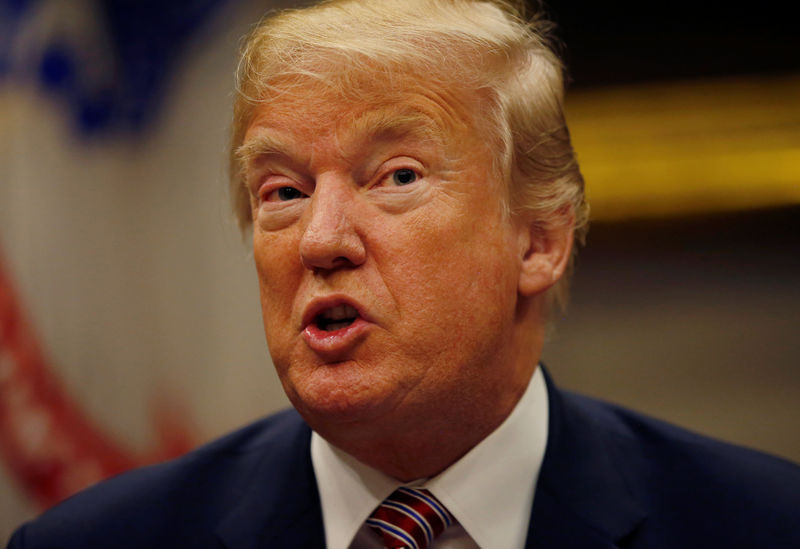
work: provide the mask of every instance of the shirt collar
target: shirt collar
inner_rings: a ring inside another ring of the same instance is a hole
[[[548,424],[548,403],[546,385],[541,368],[537,368],[524,394],[512,412],[500,426],[459,460],[437,476],[424,482],[405,483],[409,485],[424,485],[444,504],[478,546],[484,549],[498,549],[524,546],[536,483],[546,447]],[[358,530],[377,505],[403,483],[363,464],[313,433],[311,443],[311,455],[320,495],[327,546],[333,549],[347,548]]]

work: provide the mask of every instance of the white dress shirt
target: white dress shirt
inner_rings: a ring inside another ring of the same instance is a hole
[[[549,408],[545,381],[541,368],[537,368],[524,394],[511,413],[499,427],[455,463],[433,478],[403,483],[364,464],[330,444],[317,434],[312,432],[311,455],[320,495],[327,548],[332,549],[366,549],[383,547],[381,540],[363,523],[375,508],[400,485],[427,488],[443,503],[458,522],[446,530],[431,546],[437,549],[458,549],[478,547],[482,549],[514,549],[523,547],[526,539],[535,488],[547,441]]]

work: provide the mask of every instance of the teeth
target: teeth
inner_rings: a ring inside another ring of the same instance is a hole
[[[353,323],[359,315],[356,309],[352,306],[343,304],[328,309],[320,313],[314,321],[320,329],[330,332],[345,328]]]
[[[322,313],[321,317],[326,320],[330,321],[334,321],[346,319],[351,319],[359,315],[354,307],[347,305],[339,305],[330,309],[329,309]]]

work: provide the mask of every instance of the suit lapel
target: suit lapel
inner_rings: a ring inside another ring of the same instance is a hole
[[[225,517],[217,529],[218,537],[228,549],[261,549],[274,547],[289,548],[324,548],[324,533],[320,503],[310,455],[310,429],[299,420],[285,436],[273,437],[274,443],[263,449],[264,455],[249,486],[241,495],[237,504]]]
[[[622,547],[646,516],[631,488],[639,485],[636,480],[643,466],[638,463],[639,454],[632,440],[623,433],[608,410],[557,390],[545,369],[549,403],[549,429],[547,447],[536,489],[526,545],[530,549],[592,548],[597,549]],[[227,549],[259,549],[271,547],[324,548],[324,534],[319,496],[310,456],[310,429],[298,418],[286,427],[281,436],[272,436],[270,445],[259,450],[259,463],[254,469],[252,481],[217,527],[218,536]]]
[[[544,371],[548,387],[549,409],[549,430],[547,447],[536,488],[526,547],[538,549],[561,548],[611,548],[621,546],[647,515],[630,488],[636,485],[637,472],[643,470],[638,463],[639,455],[631,439],[622,433],[607,410],[603,409],[604,416],[584,407],[578,397],[561,393],[554,385],[548,373]]]

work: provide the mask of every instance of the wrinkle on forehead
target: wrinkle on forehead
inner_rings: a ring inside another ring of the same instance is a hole
[[[454,73],[448,70],[427,72],[417,67],[400,64],[389,66],[380,66],[365,58],[357,66],[346,63],[338,63],[331,60],[322,67],[312,66],[308,71],[274,76],[266,84],[265,94],[259,102],[263,104],[275,103],[300,108],[313,104],[316,112],[322,117],[329,119],[344,110],[343,106],[350,105],[356,108],[362,105],[379,106],[395,104],[405,96],[415,96],[427,98],[449,112],[450,116],[457,116],[455,110],[470,111],[476,106],[469,104],[483,95],[484,86],[465,83],[460,72]]]
[[[411,141],[420,144],[442,145],[456,135],[470,135],[474,141],[483,142],[479,117],[482,102],[480,94],[473,91],[446,88],[436,84],[428,84],[410,76],[401,83],[394,79],[391,86],[379,85],[375,82],[363,83],[357,87],[334,91],[329,86],[319,90],[318,83],[310,81],[304,93],[281,94],[263,102],[259,107],[237,155],[244,168],[255,159],[270,154],[291,155],[291,136],[299,134],[298,129],[314,131],[314,142],[333,144],[339,151],[342,157],[366,144]],[[302,144],[313,151],[313,143]]]

